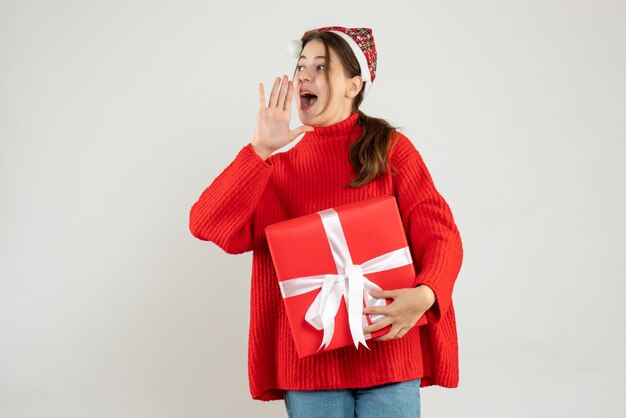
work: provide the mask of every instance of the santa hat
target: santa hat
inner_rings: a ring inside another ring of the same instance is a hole
[[[363,98],[367,95],[376,75],[377,55],[373,34],[371,28],[347,28],[339,26],[329,26],[306,31],[303,36],[311,32],[318,31],[326,31],[333,32],[337,34],[347,41],[357,59],[361,69],[361,77],[365,83],[364,86]],[[303,48],[302,39],[293,39],[286,44],[285,52],[293,58],[298,58]]]

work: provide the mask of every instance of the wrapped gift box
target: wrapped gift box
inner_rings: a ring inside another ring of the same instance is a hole
[[[382,336],[391,329],[391,325],[365,335],[362,329],[386,317],[381,314],[366,315],[361,312],[364,306],[384,306],[393,302],[392,298],[375,298],[369,294],[370,289],[389,290],[412,287],[416,276],[395,196],[385,196],[362,200],[269,225],[264,228],[287,315],[297,351],[300,358],[353,344],[358,350],[360,342],[369,349],[365,340]],[[415,326],[427,324],[427,316],[423,314]]]

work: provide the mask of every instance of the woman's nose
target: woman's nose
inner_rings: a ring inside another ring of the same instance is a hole
[[[299,77],[301,80],[305,80],[308,81],[312,80],[312,77],[307,70],[302,70],[304,71],[299,72]]]

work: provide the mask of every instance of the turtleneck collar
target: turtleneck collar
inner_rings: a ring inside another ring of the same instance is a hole
[[[323,141],[335,138],[347,139],[349,137],[356,139],[361,132],[362,127],[361,127],[356,123],[358,119],[358,112],[355,111],[345,119],[330,125],[325,126],[315,127],[313,132],[307,132],[301,140],[302,141]]]

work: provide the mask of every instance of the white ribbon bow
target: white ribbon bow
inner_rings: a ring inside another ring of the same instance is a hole
[[[378,290],[383,290],[363,275],[392,269],[412,263],[410,251],[408,246],[392,251],[371,259],[359,265],[353,264],[349,250],[337,212],[331,208],[317,212],[321,218],[337,269],[340,274],[326,274],[300,277],[279,282],[281,293],[283,298],[295,296],[322,288],[305,314],[305,319],[318,330],[324,330],[323,340],[318,350],[330,344],[334,333],[335,317],[338,311],[342,296],[345,300],[348,311],[349,327],[356,349],[360,341],[367,349],[363,327],[368,326],[367,321],[363,313],[363,298],[367,306],[386,306],[385,298],[375,298],[368,293],[373,289]],[[371,314],[372,323],[382,319],[384,315],[375,315]]]

